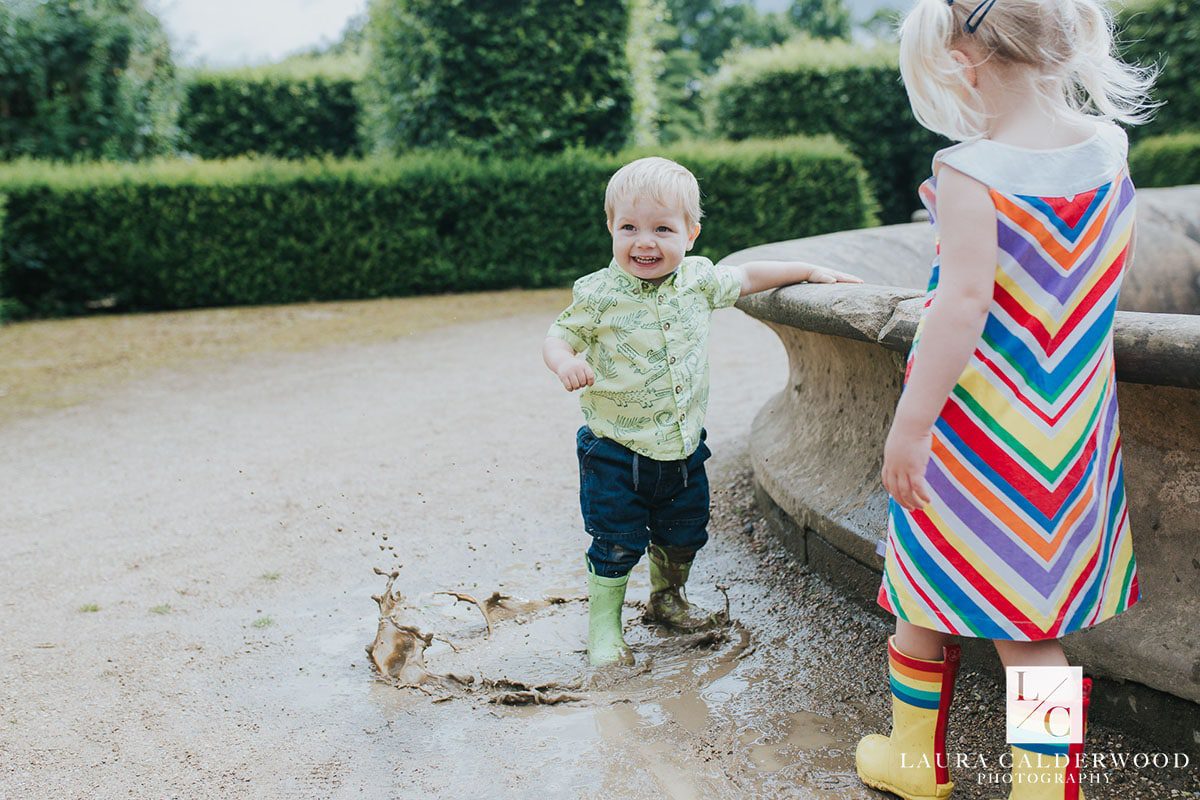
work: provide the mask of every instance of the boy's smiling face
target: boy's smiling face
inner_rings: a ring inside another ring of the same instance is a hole
[[[686,253],[691,250],[700,231],[699,223],[689,229],[683,208],[663,205],[655,200],[643,197],[617,203],[613,209],[613,216],[607,223],[613,238],[613,254],[619,266],[635,278],[656,283],[661,282],[678,267]]]

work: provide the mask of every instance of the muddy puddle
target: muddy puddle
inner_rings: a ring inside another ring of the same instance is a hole
[[[466,697],[508,706],[576,704],[596,707],[622,703],[638,703],[666,693],[673,696],[675,715],[684,722],[704,718],[708,705],[700,696],[731,671],[742,657],[752,652],[750,633],[735,621],[719,629],[681,636],[642,621],[643,605],[635,600],[625,602],[625,639],[638,656],[636,665],[591,668],[585,656],[587,596],[549,596],[535,599],[521,598],[495,591],[482,599],[466,592],[446,590],[408,597],[399,588],[400,569],[387,573],[377,568],[376,574],[387,579],[382,592],[372,597],[380,610],[376,637],[365,649],[379,679],[399,689],[417,690],[439,703]]]
[[[587,596],[564,594],[525,597],[494,591],[490,594],[448,589],[406,594],[402,570],[375,570],[383,590],[372,597],[380,609],[376,637],[366,648],[373,667],[370,677],[401,695],[425,722],[440,716],[439,726],[485,707],[522,734],[515,746],[525,759],[577,760],[582,747],[605,760],[592,776],[578,764],[564,770],[557,785],[541,765],[541,777],[567,796],[663,796],[682,799],[763,796],[816,799],[871,798],[853,774],[850,743],[858,740],[857,728],[835,716],[792,707],[805,692],[786,690],[788,697],[779,697],[780,675],[769,668],[760,649],[778,649],[759,612],[751,613],[749,626],[736,618],[716,631],[678,635],[642,621],[643,605],[635,589],[624,602],[624,634],[638,661],[632,667],[591,668],[587,662]],[[727,590],[715,587],[697,587],[710,608],[715,598],[728,603]]]
[[[587,599],[582,595],[549,595],[530,599],[504,593],[476,594],[451,589],[408,595],[403,590],[403,570],[375,570],[384,589],[373,597],[380,611],[376,638],[366,647],[374,680],[403,695],[424,721],[440,715],[442,724],[486,706],[523,732],[522,743],[553,759],[571,758],[581,740],[606,759],[603,770],[584,782],[577,766],[568,772],[576,782],[558,788],[573,797],[600,797],[617,790],[630,797],[708,798],[758,795],[823,799],[869,797],[850,770],[846,743],[857,740],[853,730],[835,717],[808,711],[784,712],[792,697],[777,709],[764,708],[763,689],[776,677],[765,672],[753,630],[735,619],[721,629],[681,636],[642,621],[643,603],[627,598],[623,615],[625,636],[638,661],[631,667],[590,668],[586,655]],[[709,589],[707,596],[729,597]]]

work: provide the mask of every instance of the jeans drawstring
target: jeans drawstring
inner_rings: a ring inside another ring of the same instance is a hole
[[[640,455],[634,452],[632,462],[632,479],[634,492],[638,490],[640,481]],[[679,467],[684,488],[688,488],[688,472],[686,459],[677,462]]]

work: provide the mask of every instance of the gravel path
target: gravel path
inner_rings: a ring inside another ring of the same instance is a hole
[[[5,626],[0,645],[0,797],[112,797],[368,797],[877,798],[853,778],[852,743],[885,719],[884,622],[787,561],[754,514],[744,443],[751,419],[785,374],[783,350],[770,330],[734,310],[717,312],[712,336],[711,473],[714,490],[713,538],[694,572],[693,600],[718,606],[725,583],[737,626],[726,640],[687,648],[639,625],[635,605],[648,592],[644,566],[634,574],[626,620],[642,666],[626,674],[596,676],[584,667],[584,606],[567,602],[529,617],[501,621],[490,640],[476,611],[434,593],[448,590],[529,598],[578,597],[585,586],[573,440],[578,407],[539,362],[540,338],[568,293],[551,291],[41,323],[0,329],[0,345],[15,356],[0,374],[0,483],[5,487],[0,532],[7,569],[0,596]],[[396,582],[423,628],[455,643],[437,642],[427,653],[431,669],[455,661],[483,679],[576,681],[579,701],[545,708],[498,706],[483,688],[446,697],[376,681],[363,652],[376,630],[377,569],[400,571]],[[952,728],[952,745],[999,754],[1004,736],[991,725],[998,689],[966,674],[963,719]],[[1180,797],[1188,776],[1166,775],[1176,793],[1130,771],[1088,798]],[[963,798],[997,796],[962,773]]]

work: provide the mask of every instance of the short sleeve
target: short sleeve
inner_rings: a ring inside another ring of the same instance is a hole
[[[563,339],[578,353],[586,351],[595,337],[596,324],[592,315],[588,295],[581,290],[580,282],[576,281],[573,290],[572,303],[564,310],[550,327],[546,335]]]
[[[738,274],[729,268],[714,265],[708,258],[695,257],[690,259],[695,275],[697,287],[706,297],[712,310],[733,306],[741,296],[741,280]]]

